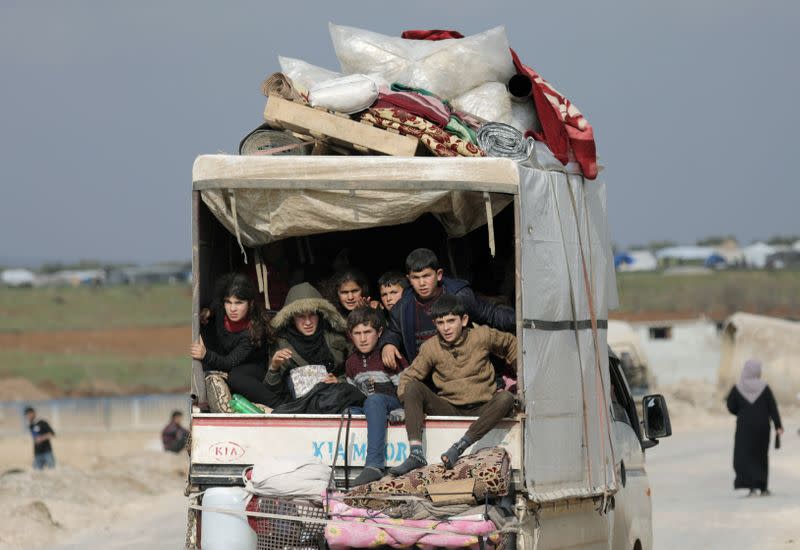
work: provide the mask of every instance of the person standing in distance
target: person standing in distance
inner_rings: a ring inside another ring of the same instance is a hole
[[[758,490],[763,497],[771,494],[768,488],[768,456],[770,441],[770,419],[779,438],[783,433],[783,428],[775,399],[769,386],[761,379],[762,363],[756,359],[749,359],[744,364],[739,381],[730,391],[727,398],[727,407],[730,413],[737,416],[736,426],[733,464],[735,472],[734,489],[749,489],[748,497],[756,495]]]
[[[33,439],[34,447],[34,453],[33,468],[37,470],[50,469],[55,468],[55,461],[50,440],[56,435],[46,420],[37,417],[34,408],[29,406],[24,409],[24,414],[28,422],[31,435]]]

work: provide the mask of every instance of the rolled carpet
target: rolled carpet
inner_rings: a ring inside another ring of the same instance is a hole
[[[501,123],[492,122],[482,125],[478,131],[477,136],[478,145],[488,156],[509,158],[516,161],[523,161],[529,158],[531,151],[534,146],[533,139],[524,137],[522,133],[512,126]]]
[[[274,73],[266,78],[262,84],[262,93],[266,96],[278,96],[288,100],[307,104],[307,92],[294,85],[291,80],[282,73]]]

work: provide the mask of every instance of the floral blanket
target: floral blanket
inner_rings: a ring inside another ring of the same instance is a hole
[[[511,474],[509,454],[501,447],[490,447],[460,458],[452,470],[446,470],[441,464],[429,465],[402,476],[387,476],[377,481],[353,488],[344,498],[347,502],[355,506],[360,506],[376,510],[384,510],[397,503],[397,501],[379,498],[388,495],[397,496],[408,495],[420,497],[428,497],[426,486],[443,482],[470,478],[475,480],[473,494],[479,503],[487,496],[502,496],[508,494]]]
[[[394,519],[373,510],[351,507],[337,499],[330,504],[330,516],[335,522],[327,524],[325,528],[325,538],[332,550],[342,550],[348,548],[375,548],[388,545],[393,548],[407,548],[415,545],[426,550],[437,548],[480,548],[479,536],[497,545],[501,536],[493,522],[480,516],[475,516],[446,520],[418,520]]]
[[[419,139],[422,144],[437,156],[459,156],[482,157],[487,155],[477,146],[446,131],[432,122],[423,118],[396,107],[385,107],[383,108],[371,108],[362,115],[361,121],[383,129],[393,130],[403,135],[410,135]]]

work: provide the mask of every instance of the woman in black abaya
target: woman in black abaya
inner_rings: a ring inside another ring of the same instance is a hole
[[[751,358],[745,364],[739,381],[731,390],[727,398],[727,409],[737,417],[733,465],[736,474],[734,489],[745,488],[750,490],[748,496],[756,495],[758,489],[763,497],[769,495],[768,484],[768,452],[770,441],[770,418],[779,437],[783,432],[780,418],[774,397],[769,387],[761,378],[761,362]]]

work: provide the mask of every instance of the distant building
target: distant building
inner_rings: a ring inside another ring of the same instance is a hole
[[[684,380],[701,380],[712,383],[716,381],[720,357],[719,324],[713,320],[701,317],[687,319],[657,320],[629,322],[634,332],[638,335],[641,345],[649,360],[649,365],[659,384],[672,385],[677,384]]]
[[[74,287],[81,286],[98,286],[104,284],[106,276],[104,271],[100,269],[92,270],[63,270],[52,273],[45,274],[41,274],[36,277],[35,286],[70,286]]]
[[[731,239],[727,239],[715,248],[716,253],[722,257],[728,267],[744,267],[745,263],[745,256],[743,251],[735,240]]]
[[[800,250],[783,250],[770,255],[766,258],[765,267],[767,269],[795,269],[800,268]]]
[[[125,267],[109,269],[106,274],[107,280],[107,284],[170,284],[187,283],[191,281],[191,266],[187,264],[167,264],[163,265]]]

